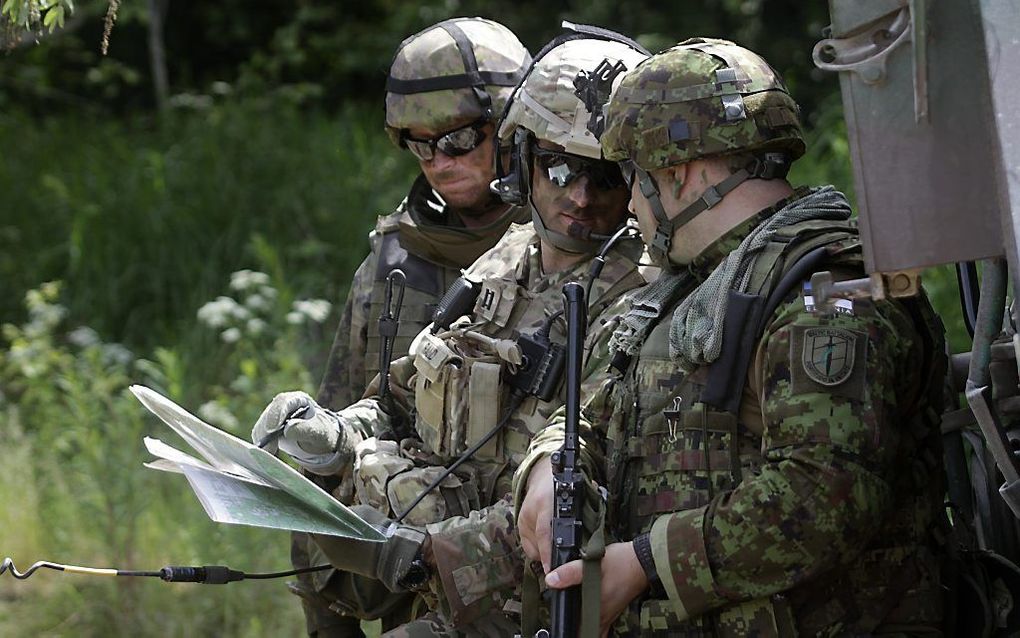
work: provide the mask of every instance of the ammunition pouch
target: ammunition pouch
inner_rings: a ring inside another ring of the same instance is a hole
[[[370,506],[394,520],[404,513],[416,497],[445,470],[441,465],[431,464],[414,448],[412,439],[400,443],[370,438],[356,446],[355,485],[357,502]],[[462,466],[462,470],[448,476],[405,517],[404,524],[420,527],[455,516],[463,516],[480,507],[479,481],[468,467]]]
[[[415,386],[416,428],[427,450],[443,458],[456,457],[483,438],[499,421],[507,396],[500,382],[505,369],[516,368],[522,361],[520,349],[514,341],[490,338],[464,328],[457,328],[435,336],[423,330],[411,347],[416,371]],[[503,444],[497,436],[484,445],[474,456],[481,460],[497,460],[503,457]]]

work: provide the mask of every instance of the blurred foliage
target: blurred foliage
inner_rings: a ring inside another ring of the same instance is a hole
[[[141,464],[148,460],[141,437],[152,434],[186,450],[169,429],[150,416],[127,390],[129,383],[146,383],[182,402],[181,387],[190,381],[174,349],[159,349],[153,361],[142,360],[122,345],[102,341],[90,327],[75,327],[59,300],[60,284],[48,283],[26,294],[28,317],[22,325],[3,325],[4,348],[0,350],[0,421],[3,425],[4,470],[0,475],[0,555],[11,556],[22,570],[38,559],[92,566],[155,570],[167,564],[227,564],[246,571],[276,571],[288,568],[289,535],[285,532],[215,524],[208,520],[183,477],[142,469]],[[92,636],[190,636],[197,632],[218,635],[301,635],[300,608],[283,592],[281,581],[247,582],[211,591],[202,586],[168,585],[156,579],[105,578],[56,574],[45,569],[26,581],[0,577],[0,626],[4,635]],[[309,377],[285,362],[300,350],[301,330],[287,324],[266,327],[265,334],[275,334],[276,349],[260,353],[266,369],[291,370],[286,381],[309,389]],[[265,386],[283,381],[269,374],[242,394],[221,391],[217,399],[243,423],[250,423],[274,390]],[[247,436],[247,425],[232,429],[238,436]],[[236,373],[228,365],[223,371],[224,381]]]
[[[335,300],[344,292],[349,275],[369,250],[365,236],[377,214],[391,211],[400,200],[416,165],[408,155],[395,152],[382,132],[376,111],[362,107],[346,107],[336,117],[297,109],[284,100],[268,98],[206,106],[196,98],[191,108],[177,110],[161,127],[142,115],[115,119],[73,113],[34,120],[15,113],[0,113],[0,148],[19,148],[17,155],[4,153],[0,164],[0,242],[18,249],[0,252],[0,316],[17,319],[22,292],[46,280],[66,281],[66,304],[73,315],[84,318],[103,335],[141,347],[177,341],[182,319],[215,293],[229,272],[252,266],[267,271],[278,287]]]
[[[12,554],[23,568],[40,557],[79,563],[155,569],[169,563],[224,563],[247,570],[286,568],[288,535],[210,523],[182,481],[143,469],[143,434],[168,435],[124,389],[131,383],[144,382],[241,437],[276,391],[314,388],[336,319],[321,298],[337,304],[368,248],[366,236],[378,214],[393,211],[418,167],[411,157],[392,148],[382,130],[382,89],[391,55],[403,38],[443,18],[481,14],[509,25],[534,52],[557,33],[562,19],[614,28],[657,50],[694,35],[726,37],[759,51],[781,72],[804,109],[809,150],[790,175],[796,184],[832,183],[853,198],[849,151],[836,78],[814,70],[809,53],[827,21],[826,4],[780,0],[705,0],[683,3],[521,0],[511,3],[453,0],[341,2],[264,0],[257,4],[168,2],[164,33],[171,89],[170,112],[156,116],[149,68],[147,3],[132,0],[122,3],[107,57],[99,52],[109,0],[80,0],[62,30],[36,32],[0,55],[0,324],[0,414],[5,466],[0,475],[0,554]],[[41,574],[23,583],[0,577],[0,626],[22,635],[189,635],[197,631],[227,635],[299,635],[300,608],[278,581],[207,588]],[[947,324],[954,352],[966,349],[954,273],[947,266],[925,272],[925,284]]]
[[[691,36],[728,37],[761,53],[781,70],[810,117],[821,100],[836,90],[836,78],[813,69],[809,53],[828,21],[826,3],[785,0],[706,0],[677,4],[635,0],[625,3],[607,0],[520,0],[511,4],[484,0],[426,0],[414,3],[383,0],[344,2],[263,0],[255,12],[239,2],[195,3],[168,0],[164,32],[171,88],[174,93],[207,93],[214,82],[227,82],[246,95],[260,95],[267,87],[298,86],[311,104],[335,111],[351,101],[381,103],[383,85],[392,55],[402,39],[440,20],[453,16],[482,15],[508,25],[534,53],[559,32],[561,20],[604,26],[635,37],[654,51]],[[42,112],[83,107],[120,110],[152,105],[148,62],[145,2],[133,0],[122,4],[108,57],[98,55],[107,0],[84,0],[78,11],[85,19],[78,29],[47,39],[41,47],[21,47],[0,58],[0,107],[12,102]]]

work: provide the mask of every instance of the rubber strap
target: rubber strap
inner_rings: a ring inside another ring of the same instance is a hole
[[[581,550],[582,564],[581,625],[579,634],[581,638],[600,638],[601,586],[601,563],[605,553],[605,502],[597,496],[597,506],[589,509],[588,504],[592,499],[586,499],[586,518],[594,519],[595,524],[591,534]]]

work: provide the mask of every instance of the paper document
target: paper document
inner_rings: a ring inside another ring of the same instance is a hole
[[[385,534],[370,525],[288,465],[260,448],[204,422],[165,397],[145,386],[133,385],[130,389],[143,405],[181,436],[202,458],[198,459],[157,439],[145,437],[146,449],[159,459],[145,465],[151,468],[184,474],[211,519],[220,522],[341,536],[371,541],[385,541]]]

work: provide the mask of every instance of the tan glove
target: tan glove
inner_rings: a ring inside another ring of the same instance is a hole
[[[348,538],[315,534],[313,538],[330,561],[336,568],[380,580],[390,591],[397,592],[420,589],[424,585],[431,571],[422,559],[422,549],[427,537],[426,533],[416,528],[396,523],[368,505],[354,505],[351,509],[363,519],[387,535],[387,540],[380,542],[369,542]]]
[[[344,438],[343,422],[336,414],[319,406],[310,396],[303,392],[295,391],[278,394],[262,413],[251,431],[252,441],[273,453],[278,449],[288,454],[306,470],[321,475],[331,475],[337,473],[352,460],[346,450],[339,451]]]

